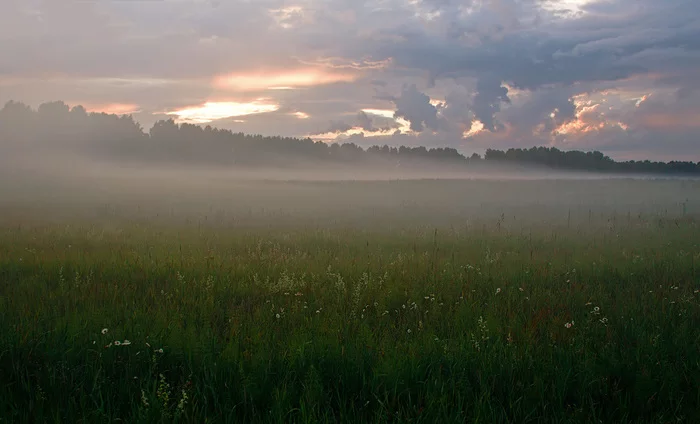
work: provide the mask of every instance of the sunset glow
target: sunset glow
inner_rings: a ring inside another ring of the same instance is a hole
[[[177,121],[186,123],[199,124],[208,123],[216,120],[262,113],[273,112],[279,110],[279,105],[266,99],[259,99],[255,101],[246,103],[232,102],[208,102],[201,105],[186,108],[166,113],[177,117]]]
[[[341,82],[354,82],[357,76],[348,72],[334,72],[318,68],[307,68],[289,71],[268,72],[241,74],[234,74],[216,77],[214,81],[214,87],[225,89],[248,90],[273,89],[290,89],[302,87],[318,86]]]
[[[472,124],[471,128],[463,133],[463,138],[467,138],[472,137],[483,131],[484,131],[484,127],[483,123],[477,120],[472,122]]]
[[[127,115],[134,114],[140,112],[139,106],[135,104],[125,104],[117,103],[107,104],[93,105],[80,103],[78,104],[82,104],[86,111],[90,113],[101,113],[121,115]]]

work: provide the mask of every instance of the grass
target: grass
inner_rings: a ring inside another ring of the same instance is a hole
[[[700,247],[700,229],[692,208],[679,214],[643,213],[618,206],[619,212],[592,210],[590,205],[558,206],[545,215],[525,212],[462,219],[449,207],[429,221],[419,219],[419,212],[387,227],[344,221],[294,223],[293,215],[281,223],[267,217],[257,225],[226,226],[209,218],[176,223],[157,218],[73,222],[4,222],[0,232],[0,422],[65,422],[72,423],[137,422],[700,422]]]

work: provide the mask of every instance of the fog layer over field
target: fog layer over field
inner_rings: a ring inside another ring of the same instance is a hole
[[[6,164],[0,173],[0,206],[3,220],[23,221],[29,218],[59,220],[79,217],[160,220],[173,219],[218,225],[340,224],[395,225],[402,222],[432,225],[460,225],[481,220],[497,220],[500,216],[540,223],[591,219],[592,214],[664,214],[668,216],[689,215],[700,211],[700,182],[692,179],[657,178],[566,172],[538,169],[517,170],[512,167],[478,166],[457,170],[428,163],[414,170],[343,166],[305,166],[292,169],[264,168],[227,169],[223,167],[152,165],[100,161],[75,155],[38,155]]]

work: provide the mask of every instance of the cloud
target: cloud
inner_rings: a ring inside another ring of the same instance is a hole
[[[439,128],[439,123],[437,115],[437,108],[430,103],[430,97],[418,91],[415,85],[404,86],[399,97],[394,99],[396,110],[393,116],[404,118],[410,122],[410,129],[415,132],[419,133],[423,131],[425,126],[429,129],[437,131]]]
[[[147,126],[167,112],[190,122],[212,122],[235,130],[297,136],[331,131],[332,137],[363,137],[362,142],[441,145],[457,147],[467,152],[488,146],[521,147],[543,144],[572,148],[596,147],[606,152],[677,154],[700,158],[693,152],[700,88],[700,3],[692,0],[526,0],[301,0],[229,1],[194,0],[77,2],[70,0],[6,0],[0,3],[0,104],[13,98],[35,105],[52,99],[89,105],[94,110],[130,112]],[[261,98],[268,99],[263,114],[252,103]],[[635,105],[644,94],[648,100]]]
[[[188,107],[166,113],[166,115],[177,116],[176,122],[199,124],[209,123],[220,119],[272,112],[279,110],[279,105],[271,102],[266,99],[259,99],[252,102],[240,103],[242,102],[207,102],[201,105]]]
[[[359,113],[358,111],[357,119],[359,127],[366,131],[375,131],[375,129],[373,125],[372,120],[365,111],[360,111]]]
[[[308,69],[286,70],[276,70],[269,72],[254,72],[243,74],[235,74],[216,77],[214,81],[215,87],[222,88],[231,88],[241,90],[278,89],[291,89],[312,86],[329,84],[339,82],[352,82],[358,77],[348,72],[343,73],[339,72],[335,72],[321,68],[306,68]]]

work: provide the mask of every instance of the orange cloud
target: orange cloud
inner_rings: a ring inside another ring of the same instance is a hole
[[[330,84],[340,82],[352,82],[357,79],[357,75],[350,72],[339,72],[331,71],[320,68],[302,68],[304,69],[271,71],[252,73],[233,74],[215,77],[213,84],[216,88],[227,89],[248,90],[271,89],[289,89]]]
[[[474,120],[470,129],[469,130],[465,130],[462,135],[463,138],[468,138],[473,137],[483,131],[485,131],[483,123],[478,120]]]
[[[189,107],[174,111],[168,112],[165,114],[176,116],[178,122],[197,124],[208,123],[217,120],[233,117],[237,117],[255,114],[273,112],[279,110],[279,104],[271,102],[267,99],[258,99],[254,101],[245,103],[239,102],[207,102],[202,105]]]
[[[82,104],[87,112],[96,113],[101,113],[121,115],[126,115],[133,114],[137,113],[141,111],[138,105],[134,104],[111,103],[109,104]]]

